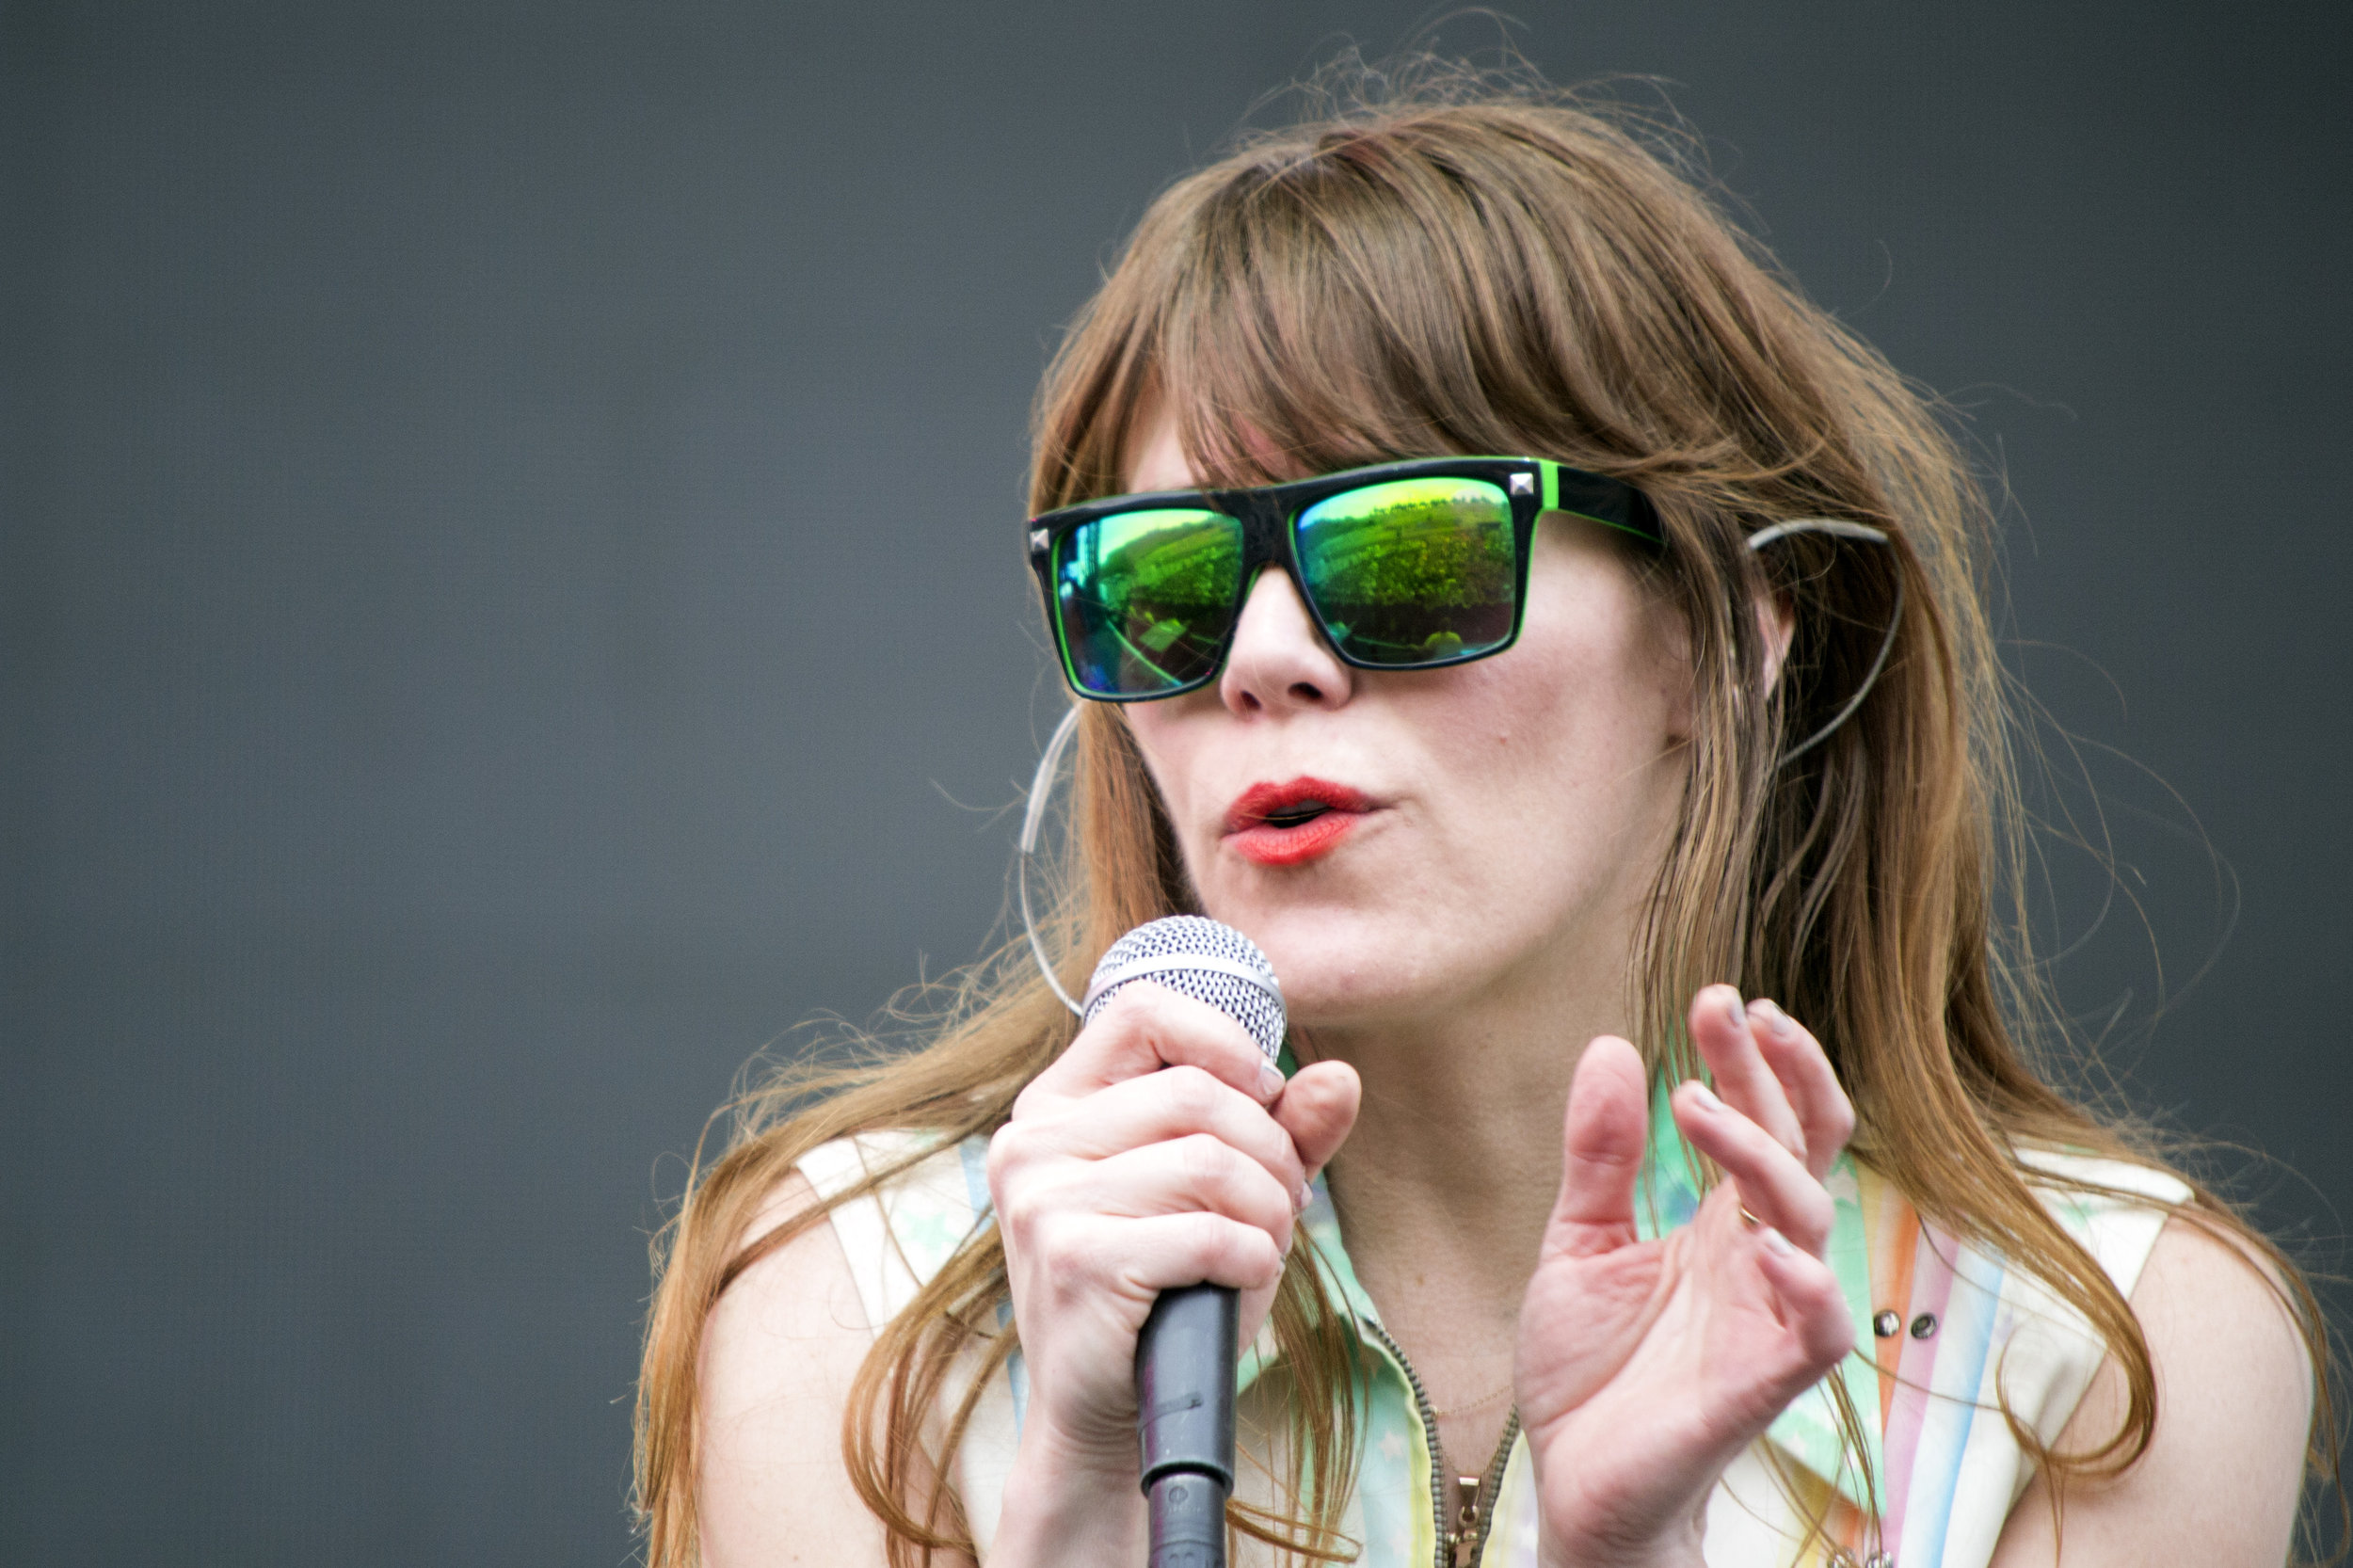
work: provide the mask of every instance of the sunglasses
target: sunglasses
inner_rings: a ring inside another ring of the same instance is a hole
[[[1159,492],[1109,498],[1048,512],[1029,522],[1029,548],[1067,681],[1081,697],[1116,702],[1169,697],[1209,684],[1224,664],[1250,585],[1263,566],[1277,565],[1290,577],[1323,638],[1346,665],[1373,670],[1435,669],[1491,656],[1512,646],[1522,627],[1531,542],[1539,515],[1557,509],[1663,545],[1661,527],[1648,500],[1632,486],[1541,458],[1469,456],[1387,462],[1293,483],[1249,488]]]

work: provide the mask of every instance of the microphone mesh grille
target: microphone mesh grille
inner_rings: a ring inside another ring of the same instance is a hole
[[[1217,1008],[1242,1025],[1272,1062],[1279,1053],[1286,1027],[1284,1003],[1273,968],[1257,945],[1230,925],[1198,916],[1172,916],[1150,921],[1127,933],[1105,952],[1091,980],[1082,1009],[1085,1021],[1092,1022],[1108,1000],[1128,984],[1146,979]]]

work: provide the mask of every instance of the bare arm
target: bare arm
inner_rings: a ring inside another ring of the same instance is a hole
[[[709,1322],[702,1368],[700,1520],[704,1568],[773,1568],[804,1563],[830,1568],[881,1568],[886,1560],[882,1528],[855,1492],[844,1466],[840,1436],[850,1386],[872,1336],[833,1226],[820,1222],[749,1269],[722,1296]],[[808,1182],[796,1173],[779,1189],[751,1230],[754,1238],[806,1208],[814,1199]]]
[[[2194,1562],[2224,1568],[2274,1568],[2287,1558],[2300,1488],[2313,1389],[2303,1344],[2268,1284],[2235,1248],[2178,1219],[2167,1224],[2131,1296],[2154,1364],[2158,1416],[2150,1448],[2136,1464],[2112,1480],[2071,1482],[2063,1490],[2063,1533],[2055,1528],[2048,1476],[2039,1476],[2012,1511],[1991,1568],[2037,1568],[2063,1561],[2070,1568],[2118,1568],[2161,1561]],[[2059,1451],[2089,1451],[2116,1432],[2127,1403],[2123,1376],[2112,1360],[2103,1366],[2059,1439]]]

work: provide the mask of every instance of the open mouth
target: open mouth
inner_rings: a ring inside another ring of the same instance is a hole
[[[1356,789],[1303,776],[1281,784],[1255,784],[1235,801],[1225,816],[1225,844],[1257,864],[1273,866],[1296,864],[1327,853],[1376,806]]]

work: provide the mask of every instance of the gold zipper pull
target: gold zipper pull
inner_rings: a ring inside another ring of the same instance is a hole
[[[1451,1549],[1453,1568],[1474,1568],[1473,1558],[1478,1543],[1479,1497],[1483,1479],[1476,1476],[1460,1476],[1455,1482],[1456,1505],[1452,1528],[1449,1534],[1448,1544]]]

